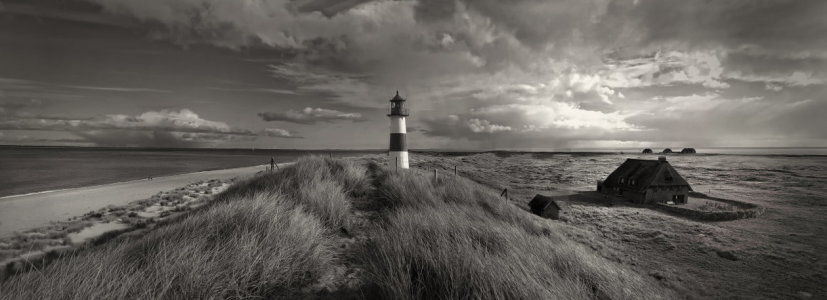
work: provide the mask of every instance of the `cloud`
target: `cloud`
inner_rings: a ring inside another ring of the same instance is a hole
[[[273,52],[273,60],[248,60],[268,70],[274,79],[287,84],[279,89],[241,89],[232,91],[289,94],[359,107],[381,107],[397,88],[410,100],[412,126],[422,126],[426,137],[483,142],[490,139],[504,145],[574,144],[580,141],[650,141],[654,139],[729,140],[738,133],[748,136],[777,133],[778,128],[795,129],[804,138],[821,136],[813,130],[802,130],[801,117],[807,115],[801,107],[825,111],[820,102],[827,76],[822,70],[827,66],[827,19],[823,18],[827,3],[819,0],[767,1],[601,0],[534,1],[462,0],[352,1],[309,0],[305,1],[131,0],[96,0],[108,14],[140,21],[152,38],[168,40],[180,45],[210,44],[246,53]],[[304,109],[259,113],[263,120],[307,124],[364,120],[361,115],[313,107]],[[92,129],[125,129],[109,123],[141,127],[140,123],[97,119],[92,121],[58,120],[41,123]],[[737,117],[744,118],[749,127],[726,123]],[[680,128],[705,128],[705,134]],[[756,113],[764,123],[741,112]]]
[[[613,88],[623,88],[644,87],[658,85],[687,84],[698,84],[708,88],[719,89],[729,88],[728,84],[722,81],[723,68],[718,53],[712,52],[690,52],[670,51],[666,53],[658,52],[651,55],[626,59],[608,59],[605,69],[600,72],[605,80],[605,84]]]
[[[261,119],[268,122],[275,121],[282,121],[303,124],[315,124],[321,122],[333,122],[342,120],[355,121],[355,122],[364,121],[364,119],[362,115],[358,113],[349,113],[328,109],[307,107],[300,111],[292,110],[288,110],[284,112],[264,112],[257,114]]]
[[[96,91],[133,92],[161,93],[171,93],[167,90],[153,89],[145,88],[123,87],[115,87],[93,86],[71,85],[62,85],[65,87],[75,89],[87,90]]]
[[[447,137],[458,139],[483,140],[499,137],[524,143],[530,140],[540,138],[564,140],[601,138],[608,135],[641,130],[625,120],[628,116],[617,113],[606,113],[581,109],[576,105],[557,102],[550,102],[543,104],[517,104],[495,105],[475,109],[460,115],[450,115],[444,118],[435,118],[426,120],[425,134],[430,136]]]
[[[790,74],[770,74],[766,75],[746,74],[739,71],[734,71],[727,74],[726,76],[730,79],[738,80],[748,82],[755,82],[764,83],[780,90],[781,87],[804,87],[814,85],[823,85],[827,84],[827,79],[815,77],[812,73],[807,73],[799,71],[796,71]]]
[[[0,121],[0,129],[5,130],[40,131],[56,131],[69,132],[97,145],[106,146],[187,147],[199,146],[241,140],[253,140],[261,134],[249,130],[231,127],[227,123],[205,119],[189,109],[149,111],[137,115],[111,114],[94,118],[80,119],[53,116],[23,115]]]
[[[471,131],[475,133],[494,133],[507,131],[511,131],[512,129],[511,127],[502,125],[494,124],[487,120],[483,120],[475,118],[472,118],[465,123]]]
[[[212,90],[228,92],[256,93],[269,93],[273,94],[294,95],[301,95],[297,92],[292,90],[281,89],[267,88],[221,88],[209,87],[208,89]]]
[[[294,135],[289,131],[284,129],[274,128],[268,128],[264,129],[264,135],[269,136],[267,137],[286,138],[302,138],[304,137]]]

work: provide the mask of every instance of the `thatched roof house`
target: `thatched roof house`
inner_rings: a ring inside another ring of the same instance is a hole
[[[614,194],[638,203],[656,203],[654,202],[681,204],[686,203],[689,191],[692,190],[689,184],[669,163],[664,156],[656,160],[628,159],[603,181],[598,184],[598,191],[608,194]]]
[[[652,154],[653,152],[653,150],[649,148],[644,148],[646,149],[643,149],[642,153],[645,154]]]
[[[666,154],[671,153],[673,152],[671,148],[667,148],[663,150],[662,153]]]
[[[683,148],[681,151],[682,154],[693,154],[697,153],[695,149],[693,148]]]

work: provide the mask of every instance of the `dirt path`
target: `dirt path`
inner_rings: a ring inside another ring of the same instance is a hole
[[[351,195],[352,207],[349,226],[336,233],[338,238],[337,246],[339,262],[328,275],[320,279],[318,283],[310,287],[304,295],[310,294],[316,299],[371,299],[376,298],[376,290],[367,285],[369,281],[363,268],[360,255],[366,251],[364,248],[372,233],[373,228],[377,227],[381,216],[377,204],[378,195],[376,191],[378,184],[377,177],[379,173],[379,168],[369,167],[366,174],[371,184],[370,190],[363,195]]]

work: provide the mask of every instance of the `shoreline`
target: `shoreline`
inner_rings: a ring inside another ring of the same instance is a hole
[[[112,198],[108,201],[96,202],[96,207],[58,219],[54,219],[34,225],[20,226],[12,230],[0,222],[0,280],[10,275],[7,270],[22,270],[29,264],[44,264],[53,258],[104,240],[125,234],[134,234],[150,230],[157,225],[179,217],[187,212],[211,201],[235,182],[268,170],[269,165],[255,165],[257,166],[194,172],[155,178],[162,185],[172,179],[172,187],[167,184],[165,188],[152,186],[153,180],[133,180],[116,183],[19,195],[15,198],[35,197],[51,193],[58,194],[79,191],[89,193],[99,190],[129,188],[130,184],[149,185],[153,192],[151,196],[131,200],[124,202],[119,198]],[[39,210],[25,210],[12,206],[19,215],[37,216]],[[2,215],[10,213],[2,208],[17,199],[10,199],[5,202],[0,201],[0,220],[8,220]],[[277,167],[283,168],[292,165],[294,162],[277,163]]]
[[[254,166],[202,171],[155,177],[151,180],[141,179],[81,187],[45,191],[0,197],[0,237],[7,237],[14,233],[42,227],[54,222],[58,222],[109,206],[125,205],[131,202],[146,199],[159,192],[176,189],[194,182],[213,179],[226,179],[255,174],[260,171],[264,171],[267,165],[256,165]],[[280,166],[290,163],[281,163]]]
[[[260,165],[244,166],[239,167],[210,169],[200,171],[170,174],[154,177],[150,180],[145,179],[132,179],[123,181],[119,181],[107,183],[95,184],[82,186],[62,188],[52,190],[48,190],[19,194],[0,196],[0,203],[11,198],[31,196],[56,192],[63,192],[81,189],[89,189],[99,187],[104,187],[110,185],[129,184],[127,183],[150,181],[158,179],[162,179],[170,177],[186,175],[196,175],[202,173],[218,171],[225,171],[230,170],[257,167],[261,167],[263,168],[269,165],[264,164]]]

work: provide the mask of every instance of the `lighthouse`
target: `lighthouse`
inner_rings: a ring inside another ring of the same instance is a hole
[[[390,130],[389,165],[394,165],[394,168],[408,169],[409,167],[408,154],[406,142],[406,117],[409,115],[407,110],[404,106],[405,99],[400,96],[398,90],[395,96],[390,101],[391,104],[388,116],[390,119]]]

